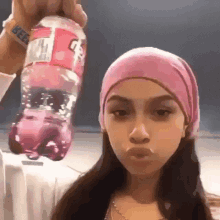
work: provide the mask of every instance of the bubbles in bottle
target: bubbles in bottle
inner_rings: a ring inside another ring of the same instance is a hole
[[[30,104],[23,105],[21,111],[16,118],[15,122],[12,124],[12,128],[9,137],[9,145],[12,152],[16,154],[25,154],[31,159],[37,159],[41,156],[47,157],[55,161],[62,160],[65,156],[71,145],[72,138],[73,132],[71,121],[71,112],[74,105],[75,99],[72,94],[68,94],[67,92],[56,90],[47,90],[44,88],[30,88],[29,93],[28,100]]]

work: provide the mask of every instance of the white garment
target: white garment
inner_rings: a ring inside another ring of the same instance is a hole
[[[11,75],[5,74],[0,72],[0,102],[4,96],[6,92],[10,86],[12,82],[16,77],[16,74]]]
[[[43,157],[36,161],[29,160],[25,155],[17,155],[9,153],[3,153],[0,149],[0,220],[50,220],[51,211],[56,205],[58,201],[64,194],[67,189],[80,177],[81,173],[74,170],[57,162],[55,162],[47,158]]]

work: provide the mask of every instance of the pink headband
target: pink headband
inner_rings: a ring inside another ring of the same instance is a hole
[[[109,92],[115,85],[123,80],[136,77],[149,79],[159,84],[174,96],[187,118],[186,118],[189,125],[187,129],[189,133],[188,138],[198,138],[200,117],[199,100],[198,88],[195,76],[187,63],[181,58],[173,54],[156,48],[148,47],[138,48],[130,50],[121,56],[110,66],[105,75],[102,84],[100,96],[100,106],[99,121],[103,132],[104,129],[104,110],[106,98]]]

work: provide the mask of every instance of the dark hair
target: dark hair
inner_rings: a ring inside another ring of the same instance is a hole
[[[163,167],[161,176],[157,186],[157,199],[160,210],[164,217],[170,220],[213,220],[209,206],[202,184],[200,177],[200,166],[195,149],[195,140],[193,139],[187,140],[186,138],[182,138],[177,150]],[[117,158],[112,149],[107,133],[103,132],[103,152],[97,163],[87,172],[73,183],[58,203],[52,213],[52,220],[68,220],[72,219],[76,220],[89,219],[103,220],[110,204],[111,195],[117,190],[123,189],[125,183],[127,170],[126,170]],[[171,204],[170,208],[166,209],[166,201]]]

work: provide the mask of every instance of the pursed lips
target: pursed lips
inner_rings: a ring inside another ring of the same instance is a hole
[[[129,148],[126,153],[127,153],[127,157],[134,159],[139,159],[137,160],[143,159],[141,160],[145,159],[145,160],[150,158],[153,154],[153,153],[150,149],[142,147],[131,147],[133,148]]]

